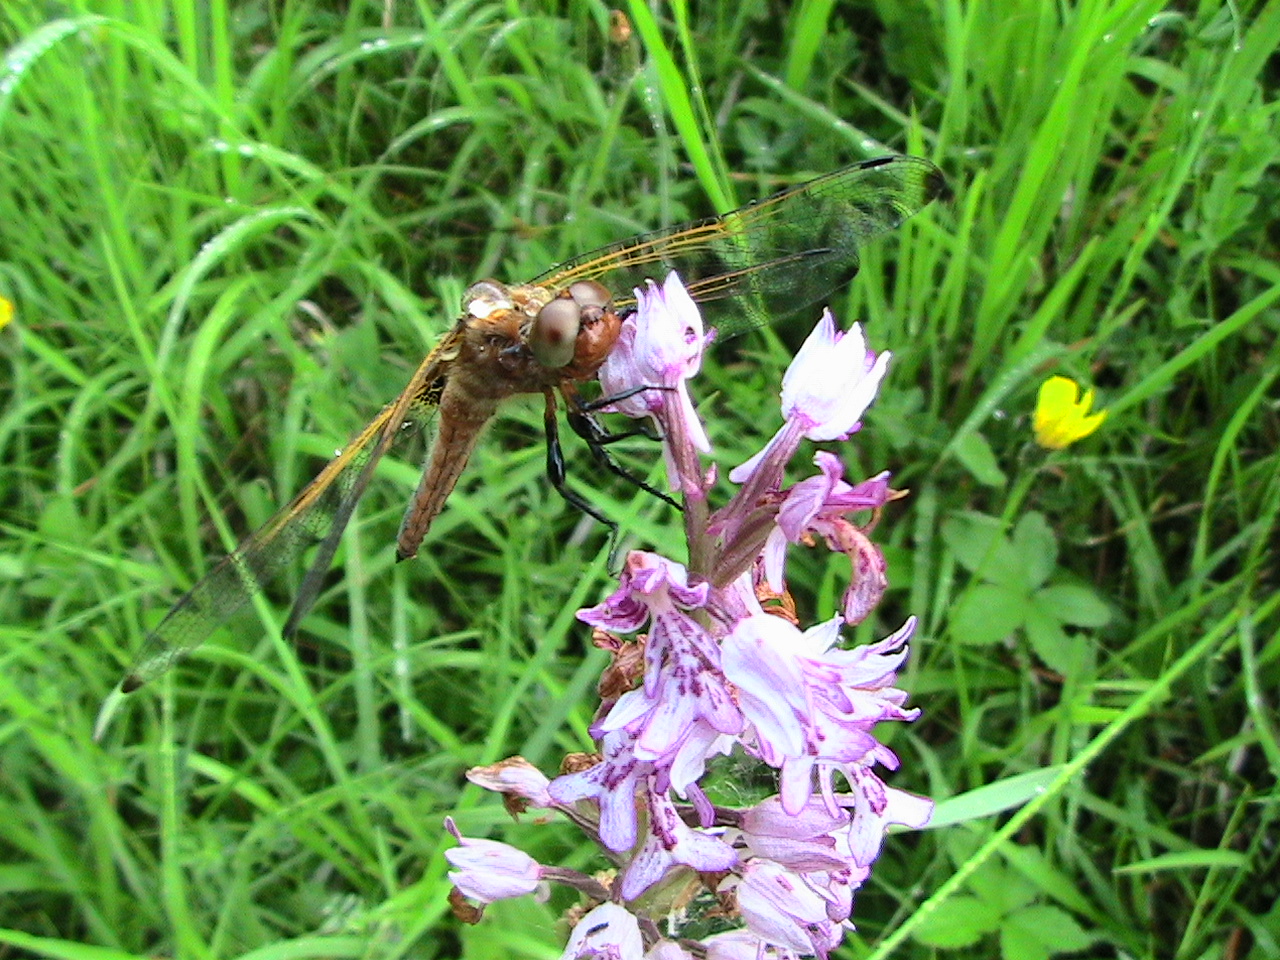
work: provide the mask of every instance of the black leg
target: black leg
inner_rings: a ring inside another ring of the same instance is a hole
[[[554,489],[572,506],[609,528],[609,555],[611,568],[619,536],[619,525],[601,511],[568,487],[562,449],[560,444],[554,394],[547,390],[544,420],[547,452],[546,473]]]
[[[618,434],[608,434],[590,413],[582,407],[575,408],[571,399],[567,397],[567,418],[571,427],[585,442],[596,462],[615,475],[631,483],[640,489],[681,511],[682,505],[666,493],[657,489],[614,459],[605,448],[606,445],[629,436],[646,435],[642,430]]]
[[[660,442],[663,438],[649,420],[635,421],[631,428],[618,432],[607,431],[592,415],[583,413],[578,415],[591,420],[591,426],[584,426],[581,422],[575,423],[574,413],[570,411],[567,415],[574,433],[598,446],[603,446],[634,437],[641,437],[651,441]]]
[[[675,387],[642,385],[627,389],[621,393],[600,397],[590,401],[583,401],[574,390],[572,401],[566,394],[566,401],[572,407],[587,413],[597,412],[620,401],[625,400],[647,391],[671,391]]]

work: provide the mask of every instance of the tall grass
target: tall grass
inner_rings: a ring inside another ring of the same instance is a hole
[[[1168,8],[1149,0],[937,2],[631,4],[624,39],[602,5],[469,2],[77,2],[0,8],[0,293],[17,307],[0,343],[0,942],[25,955],[236,956],[558,956],[562,902],[500,904],[473,930],[448,917],[440,819],[451,811],[471,834],[502,831],[546,862],[598,868],[566,832],[510,818],[461,780],[464,769],[518,752],[550,772],[565,752],[585,749],[598,658],[572,613],[608,589],[605,533],[568,510],[543,481],[538,404],[514,401],[493,428],[417,562],[393,564],[394,526],[417,477],[416,454],[382,464],[297,647],[277,638],[299,572],[170,676],[132,697],[102,744],[90,739],[95,711],[170,602],[296,490],[400,389],[477,277],[525,278],[574,253],[651,227],[727,208],[854,160],[892,150],[929,155],[948,172],[958,195],[865,253],[863,275],[831,305],[896,357],[887,390],[844,454],[868,473],[888,468],[911,493],[881,520],[893,589],[867,637],[915,612],[923,620],[905,682],[925,717],[898,737],[896,786],[937,797],[951,826],[894,839],[859,901],[849,955],[955,956],[1270,957],[1280,953],[1276,781],[1278,423],[1277,76],[1280,6],[1247,1]],[[808,319],[727,348],[698,384],[722,465],[741,462],[776,426],[776,381]],[[1110,416],[1101,433],[1053,456],[1030,444],[1029,416],[1040,381],[1055,372],[1096,386]],[[622,522],[631,543],[673,548],[681,521],[660,503],[594,474],[581,450],[570,449],[572,485]],[[822,617],[833,605],[838,571],[808,557],[797,600]],[[638,441],[623,456],[660,481],[660,457]]]

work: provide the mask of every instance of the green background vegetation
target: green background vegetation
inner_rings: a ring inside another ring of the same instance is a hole
[[[941,799],[947,827],[893,838],[859,900],[844,957],[893,946],[894,956],[1256,958],[1280,955],[1275,525],[1280,498],[1277,62],[1280,4],[1109,0],[715,2],[627,8],[634,34],[615,43],[606,5],[588,2],[3,2],[0,31],[0,292],[18,307],[0,349],[0,941],[36,956],[556,957],[564,902],[501,904],[478,929],[463,929],[446,913],[441,818],[452,810],[467,833],[505,836],[551,864],[601,866],[569,829],[511,823],[493,798],[463,784],[464,769],[519,752],[551,773],[564,753],[583,749],[601,657],[572,613],[609,590],[603,531],[567,509],[544,482],[537,400],[509,404],[415,563],[393,564],[395,526],[417,475],[414,456],[384,463],[296,648],[274,639],[299,573],[169,677],[131,698],[101,745],[90,740],[95,712],[170,601],[311,477],[327,456],[392,397],[453,316],[465,285],[485,275],[521,280],[582,249],[747,200],[855,160],[892,151],[929,155],[947,171],[957,193],[866,254],[864,274],[831,305],[897,356],[880,403],[843,454],[858,477],[888,468],[912,495],[888,509],[877,531],[891,558],[892,593],[857,638],[880,636],[911,612],[923,620],[903,682],[925,715],[890,739],[904,763],[893,784]],[[775,429],[777,378],[811,321],[802,319],[722,349],[697,386],[722,465],[738,463]],[[1030,447],[1029,417],[1039,382],[1055,372],[1095,385],[1111,415],[1100,433],[1058,455]],[[572,483],[622,522],[631,542],[680,555],[680,519],[660,503],[599,475],[570,442]],[[793,586],[806,617],[829,616],[845,569],[821,551],[794,551]],[[625,459],[659,479],[657,451],[638,440]]]

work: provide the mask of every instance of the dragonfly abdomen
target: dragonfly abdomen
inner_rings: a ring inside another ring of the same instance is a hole
[[[397,540],[397,560],[405,560],[414,557],[431,524],[439,514],[465,468],[484,426],[497,409],[498,399],[490,396],[478,396],[470,393],[454,378],[447,383],[441,396],[438,413],[438,428],[418,488],[404,515]]]

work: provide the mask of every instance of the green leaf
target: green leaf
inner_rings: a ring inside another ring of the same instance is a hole
[[[1004,913],[1009,914],[1022,910],[1037,899],[1038,893],[1035,887],[1027,879],[1009,868],[1005,868],[1003,872],[1003,884],[998,891],[999,898],[995,901],[1000,904]]]
[[[976,431],[964,435],[955,445],[953,449],[958,460],[980,484],[994,488],[1003,488],[1007,483],[1007,476],[1000,468],[996,457],[989,444],[983,436]]]
[[[1138,861],[1114,869],[1118,873],[1147,873],[1171,870],[1182,870],[1212,868],[1243,869],[1249,865],[1249,856],[1241,852],[1229,850],[1192,850],[1168,853]]]
[[[989,645],[1003,641],[1021,627],[1029,611],[1029,598],[1006,587],[994,584],[982,584],[969,591],[953,611],[951,623],[951,633],[959,642],[975,645]]]
[[[39,531],[54,540],[63,540],[73,543],[78,542],[83,534],[83,521],[71,496],[60,495],[51,497],[39,516],[38,525]]]
[[[1058,552],[1057,539],[1042,513],[1032,512],[1023,516],[1014,529],[1012,537],[1012,547],[1017,556],[1022,580],[1030,587],[1035,588],[1045,583],[1055,568]]]
[[[957,948],[975,944],[983,935],[999,930],[1001,917],[994,907],[979,898],[968,895],[959,895],[945,901],[927,915],[915,930],[914,935],[919,942],[941,948]]]
[[[1050,954],[1048,948],[1039,938],[1019,924],[1006,920],[1000,932],[1001,957],[1005,960],[1047,960]]]
[[[1061,675],[1069,674],[1078,666],[1080,659],[1078,646],[1085,641],[1067,635],[1057,619],[1036,605],[1026,616],[1024,625],[1030,647],[1040,661]]]
[[[1086,949],[1094,940],[1069,914],[1059,908],[1047,905],[1037,905],[1008,914],[1003,930],[1018,929],[1029,939],[1042,945],[1046,955],[1075,952]]]
[[[1039,608],[1064,623],[1076,626],[1094,628],[1103,626],[1111,620],[1111,610],[1093,588],[1085,585],[1069,584],[1055,584],[1038,591],[1035,598]]]
[[[54,20],[34,31],[8,49],[0,63],[0,72],[6,80],[0,86],[0,126],[4,121],[10,104],[18,93],[26,76],[39,76],[31,68],[38,59],[65,39],[73,38],[82,31],[89,31],[105,21],[104,17],[94,15]]]
[[[955,554],[961,565],[972,572],[987,571],[993,564],[996,553],[1007,547],[1003,532],[1003,523],[997,518],[974,512],[958,512],[944,521],[942,528],[943,540]]]
[[[1043,791],[1058,773],[1060,768],[1055,766],[1044,768],[998,781],[938,802],[927,829],[933,830],[961,823],[983,819],[1022,805]]]
[[[6,553],[0,553],[0,581],[8,581],[19,580],[27,574],[27,564],[17,555]]]
[[[1014,912],[1035,901],[1037,897],[1037,891],[1025,878],[1015,873],[1004,864],[989,860],[980,867],[969,880],[969,885],[973,892],[999,912],[1001,916]]]
[[[1024,560],[1005,533],[1006,525],[1000,518],[974,512],[961,512],[946,520],[943,529],[944,539],[956,554],[962,565],[986,581],[1010,586],[1025,592],[1027,578],[1024,568]]]
[[[1088,913],[1092,907],[1091,902],[1064,867],[1048,856],[1041,848],[1025,845],[1008,845],[1000,852],[1010,867],[1036,886],[1040,899],[1052,899],[1062,906],[1079,913]]]

